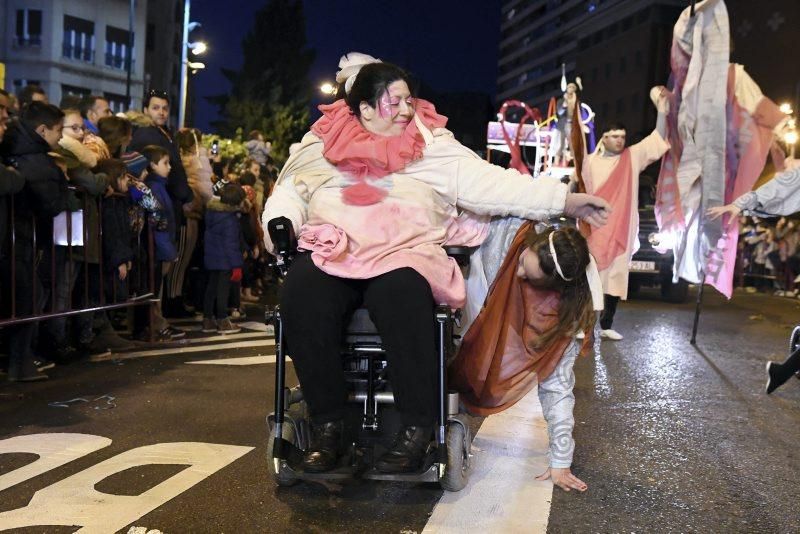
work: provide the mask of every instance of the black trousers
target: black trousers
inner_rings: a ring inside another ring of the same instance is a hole
[[[231,270],[209,270],[206,275],[208,275],[203,308],[204,318],[222,320],[228,318],[228,304],[231,281]]]
[[[346,399],[346,389],[340,351],[343,332],[353,311],[360,306],[366,307],[381,336],[387,354],[389,373],[397,408],[405,425],[433,425],[437,408],[437,357],[434,318],[434,302],[429,283],[412,268],[403,268],[366,280],[343,279],[326,274],[316,267],[307,253],[296,258],[281,289],[280,300],[288,353],[291,357],[314,423],[323,423],[343,418]]]
[[[620,297],[604,294],[604,308],[600,317],[600,325],[603,330],[610,329],[612,326],[618,302],[620,301]]]

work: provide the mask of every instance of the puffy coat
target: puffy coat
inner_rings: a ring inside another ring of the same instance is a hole
[[[204,265],[207,270],[231,270],[243,266],[243,258],[242,239],[240,222],[241,212],[238,207],[225,204],[215,198],[206,205],[204,247]]]

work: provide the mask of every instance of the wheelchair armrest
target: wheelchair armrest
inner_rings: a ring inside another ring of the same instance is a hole
[[[470,256],[478,247],[471,247],[456,245],[444,245],[444,249],[447,255],[454,258],[459,266],[468,266],[470,262]]]

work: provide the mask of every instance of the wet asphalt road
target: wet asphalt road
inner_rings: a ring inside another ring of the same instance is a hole
[[[581,495],[554,490],[549,532],[800,532],[800,463],[796,449],[800,425],[800,381],[793,379],[771,397],[763,394],[765,360],[785,358],[789,330],[800,317],[800,301],[738,293],[730,304],[708,290],[696,349],[688,343],[694,304],[670,305],[646,298],[621,303],[615,327],[627,336],[621,343],[604,342],[602,354],[581,359],[577,364],[575,473],[589,484],[589,491]],[[80,363],[53,369],[49,383],[0,386],[0,439],[29,434],[69,432],[92,434],[112,439],[109,446],[0,492],[0,513],[27,505],[34,493],[128,450],[157,443],[198,442],[251,447],[246,453],[148,513],[118,528],[123,532],[133,525],[170,532],[420,532],[442,491],[434,486],[359,482],[338,488],[309,484],[277,489],[271,484],[265,467],[266,436],[265,417],[271,409],[275,365],[231,366],[186,365],[187,361],[274,353],[271,347],[253,347],[97,363]],[[137,467],[105,479],[96,489],[113,494],[137,495],[184,469],[176,465]],[[0,454],[0,477],[34,458],[18,454]],[[107,393],[115,397],[113,409],[103,399],[58,409],[47,404],[80,396],[91,400]],[[75,528],[35,527],[24,532],[73,532]]]
[[[604,342],[601,356],[584,358],[576,366],[576,451],[573,470],[589,485],[588,493],[577,495],[554,491],[549,532],[800,532],[800,381],[792,379],[771,396],[764,395],[765,361],[785,359],[790,331],[800,320],[800,301],[737,292],[730,303],[713,291],[706,290],[696,348],[689,344],[695,301],[682,305],[668,305],[644,298],[621,303],[614,326],[627,337],[618,343]]]

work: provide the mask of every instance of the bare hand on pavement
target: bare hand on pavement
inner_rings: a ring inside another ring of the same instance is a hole
[[[588,485],[572,474],[570,468],[549,468],[543,473],[535,478],[538,480],[544,481],[552,478],[553,484],[568,492],[574,489],[578,491],[583,492],[588,489]]]

